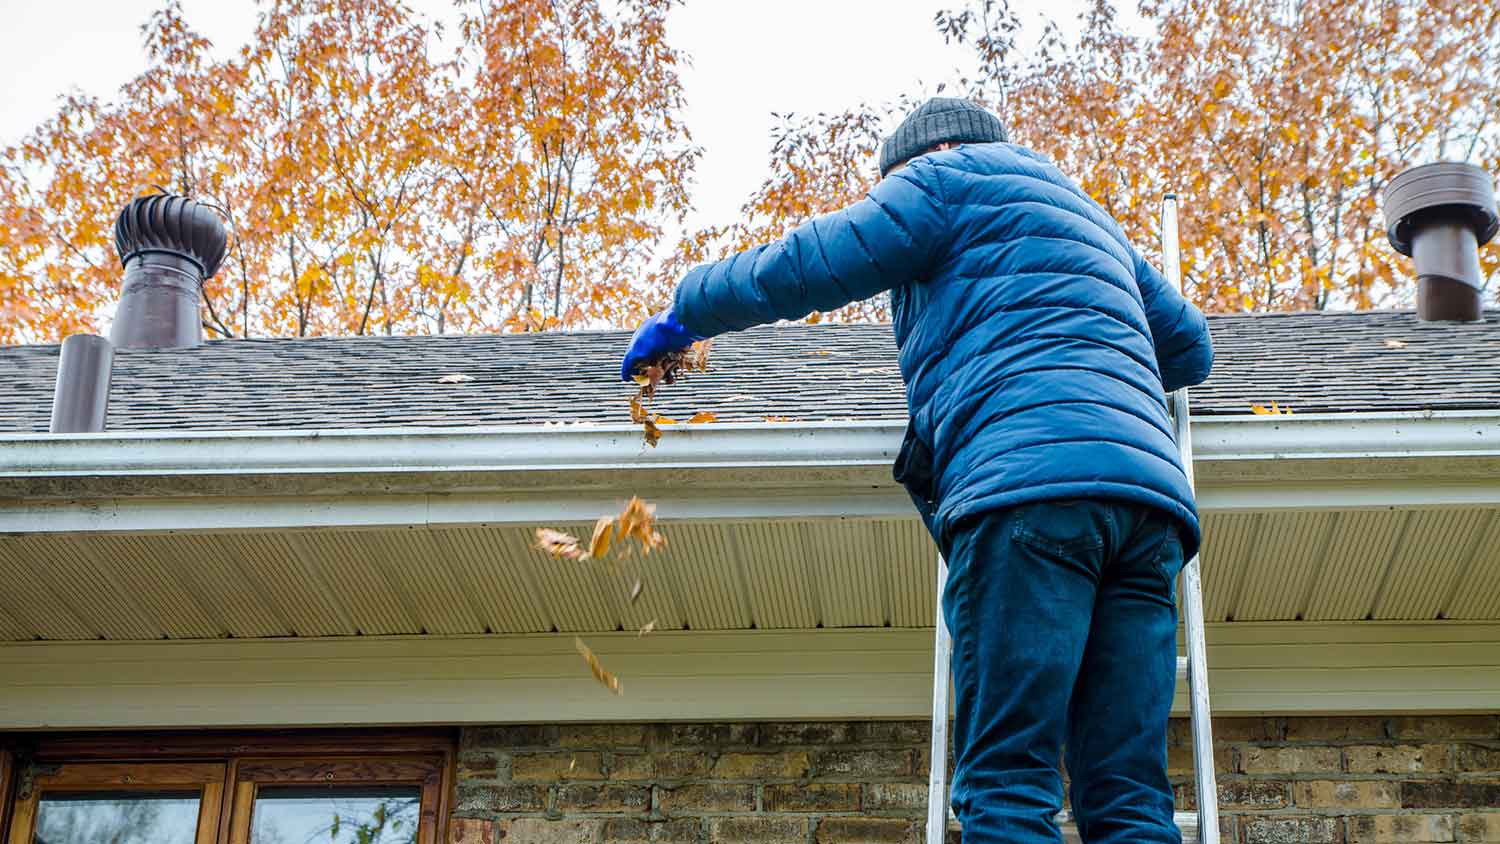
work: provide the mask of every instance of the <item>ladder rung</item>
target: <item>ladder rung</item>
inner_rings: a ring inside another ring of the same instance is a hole
[[[1189,659],[1186,657],[1178,657],[1176,667],[1176,676],[1179,681],[1188,679],[1189,671]]]
[[[1184,844],[1196,844],[1199,840],[1197,814],[1190,812],[1176,812],[1173,819],[1181,833]],[[1070,812],[1064,811],[1057,816],[1057,822],[1063,833],[1065,844],[1083,844]],[[957,831],[961,828],[950,807],[948,825],[950,830]]]

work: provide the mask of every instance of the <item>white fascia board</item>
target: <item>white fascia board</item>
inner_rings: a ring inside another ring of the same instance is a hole
[[[589,636],[589,644],[623,683],[623,695],[612,695],[591,678],[568,635],[436,637],[430,636],[128,642],[35,642],[0,645],[0,729],[47,729],[516,723],[520,722],[926,718],[932,695],[931,629],[881,629],[626,633]],[[1209,675],[1215,711],[1219,715],[1491,711],[1500,692],[1500,624],[1452,622],[1418,623],[1356,622],[1352,623],[1233,623],[1208,625]],[[1186,694],[1179,683],[1176,711],[1181,714]]]
[[[528,523],[592,518],[617,506],[622,495],[637,494],[657,502],[663,516],[677,519],[910,517],[912,506],[888,475],[905,426],[896,422],[717,423],[669,428],[656,449],[645,447],[636,426],[543,425],[522,427],[296,431],[102,433],[82,435],[0,434],[0,491],[1,531],[38,532]],[[1500,487],[1489,472],[1500,458],[1500,411],[1201,418],[1192,427],[1202,510],[1500,505]],[[424,477],[465,477],[463,485],[406,489]],[[296,479],[318,477],[316,491],[298,485]],[[202,482],[216,478],[221,485],[206,493]],[[110,484],[131,484],[129,495],[113,490]],[[24,492],[42,485],[45,496]]]

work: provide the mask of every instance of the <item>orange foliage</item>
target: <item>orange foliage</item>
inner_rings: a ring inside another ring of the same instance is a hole
[[[103,329],[101,310],[117,299],[121,272],[110,242],[113,217],[130,197],[162,187],[218,206],[231,230],[229,253],[219,274],[205,285],[205,324],[213,336],[463,332],[618,324],[640,315],[642,293],[632,272],[687,207],[685,185],[698,155],[680,119],[679,55],[665,43],[664,21],[672,0],[467,0],[449,56],[427,21],[396,0],[267,0],[252,41],[227,61],[211,61],[206,40],[188,27],[175,0],[142,27],[151,65],[110,103],[76,96],[62,101],[57,114],[0,157],[0,342],[55,340],[74,331]]]
[[[1241,0],[1151,0],[1141,10],[1158,25],[1153,38],[1137,40],[1120,30],[1110,0],[1093,0],[1076,43],[1048,23],[1035,50],[1018,49],[1021,21],[1004,0],[972,0],[965,7],[936,15],[939,32],[971,50],[975,66],[956,87],[1000,114],[1015,141],[1047,154],[1122,223],[1128,235],[1149,252],[1156,243],[1160,195],[1175,190],[1184,202],[1181,229],[1185,278],[1199,304],[1220,311],[1399,306],[1411,302],[1410,263],[1387,245],[1378,200],[1389,178],[1409,165],[1442,158],[1470,160],[1500,175],[1500,19],[1489,6],[1452,0],[1407,0],[1354,4],[1339,0],[1278,4]],[[860,199],[873,181],[878,142],[922,97],[837,114],[786,120],[772,150],[773,174],[744,208],[743,222],[699,233],[678,249],[680,263],[718,256],[781,236],[810,216]],[[1481,259],[1491,279],[1500,273],[1500,242],[1485,249]],[[882,317],[880,301],[854,306],[835,317]]]

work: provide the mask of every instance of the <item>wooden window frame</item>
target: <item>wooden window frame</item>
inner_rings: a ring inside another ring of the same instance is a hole
[[[188,771],[202,773],[218,769],[212,796],[205,783],[197,844],[248,844],[255,792],[261,785],[328,785],[417,786],[421,794],[416,844],[439,844],[445,835],[456,753],[456,730],[415,730],[399,731],[290,731],[24,735],[0,735],[0,843],[29,844],[40,789],[23,782],[28,776],[48,789],[57,789],[53,778],[65,775],[64,790],[182,787],[183,782],[144,782],[134,771],[149,769],[168,779]],[[206,819],[210,801],[214,808],[211,824]],[[32,787],[24,797],[18,791]]]
[[[8,841],[12,844],[31,844],[40,800],[46,791],[59,791],[74,793],[96,791],[128,792],[133,790],[152,791],[198,791],[200,802],[195,844],[214,844],[219,834],[227,766],[222,762],[156,762],[138,763],[100,762],[80,762],[37,767],[20,784],[15,798]]]

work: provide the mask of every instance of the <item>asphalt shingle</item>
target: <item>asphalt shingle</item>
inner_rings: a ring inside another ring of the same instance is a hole
[[[116,352],[107,428],[114,430],[215,430],[497,425],[554,422],[629,423],[628,400],[635,389],[615,378],[627,331],[542,334],[284,339],[215,341],[190,349]],[[1500,409],[1500,311],[1491,311],[1480,324],[1421,323],[1409,312],[1319,313],[1210,316],[1217,360],[1211,380],[1191,393],[1195,415],[1248,414],[1251,405],[1275,402],[1301,413],[1415,410]],[[713,411],[721,421],[755,421],[771,416],[807,421],[901,419],[906,411],[889,325],[794,325],[761,328],[716,339],[710,358],[711,371],[663,388],[652,410],[683,419],[698,411]],[[0,431],[46,431],[54,386],[57,345],[0,347]],[[443,385],[437,380],[448,373],[468,375],[471,381]]]

